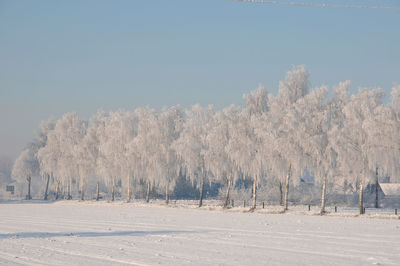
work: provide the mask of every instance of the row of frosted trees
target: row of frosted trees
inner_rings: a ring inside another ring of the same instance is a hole
[[[280,82],[277,95],[270,94],[262,87],[244,96],[245,107],[230,106],[220,111],[214,110],[212,106],[195,105],[190,109],[184,111],[178,106],[163,109],[160,113],[150,108],[138,108],[132,112],[123,110],[108,113],[100,111],[88,121],[73,113],[68,113],[56,122],[52,120],[42,122],[38,136],[21,154],[14,164],[13,177],[27,180],[30,188],[31,176],[43,176],[46,185],[45,200],[48,194],[50,180],[54,180],[57,197],[62,189],[67,198],[71,198],[72,185],[77,183],[82,201],[89,184],[96,184],[97,198],[99,198],[99,185],[105,183],[114,201],[116,183],[120,184],[128,201],[132,200],[132,186],[139,181],[147,185],[147,201],[151,185],[165,189],[165,199],[168,204],[170,192],[174,187],[178,177],[182,173],[199,187],[200,197],[199,206],[202,206],[205,180],[225,184],[224,206],[228,207],[231,188],[238,180],[252,178],[252,209],[256,208],[257,190],[261,182],[273,185],[278,180],[283,201],[284,211],[288,208],[290,178],[299,178],[306,172],[314,176],[316,183],[321,184],[321,214],[325,211],[327,181],[334,183],[337,175],[346,176],[349,182],[359,182],[359,197],[360,213],[363,213],[363,189],[366,183],[376,182],[375,170],[379,168],[381,172],[395,180],[399,175],[400,86],[394,86],[391,93],[391,102],[383,104],[384,93],[383,89],[360,89],[358,93],[349,96],[348,90],[350,82],[341,82],[332,92],[325,86],[310,90],[307,72],[302,65],[288,72],[284,80]]]

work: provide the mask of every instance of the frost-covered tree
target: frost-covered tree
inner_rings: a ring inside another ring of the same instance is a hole
[[[302,65],[292,69],[280,83],[277,96],[270,94],[262,86],[244,96],[246,104],[243,108],[232,106],[216,113],[211,106],[205,107],[195,105],[183,114],[179,107],[166,108],[159,112],[150,108],[139,108],[132,112],[123,110],[107,113],[100,111],[87,122],[74,113],[68,113],[56,122],[52,121],[43,122],[38,134],[16,162],[12,174],[20,180],[40,180],[39,175],[46,180],[45,200],[48,194],[50,179],[55,181],[57,198],[62,186],[67,198],[71,198],[73,186],[77,186],[82,200],[89,184],[97,184],[97,201],[101,179],[107,185],[113,201],[118,188],[130,202],[134,184],[140,183],[147,185],[146,200],[149,201],[150,188],[165,188],[165,200],[168,205],[169,193],[174,187],[179,173],[183,172],[200,190],[199,206],[202,205],[205,181],[226,183],[226,192],[223,205],[228,207],[231,186],[237,183],[237,178],[252,178],[252,210],[256,207],[258,187],[273,184],[278,181],[281,203],[287,211],[289,198],[289,184],[297,181],[306,172],[314,176],[316,183],[321,185],[321,215],[325,210],[326,194],[328,180],[333,182],[336,175],[341,174],[347,177],[347,182],[360,183],[360,213],[363,209],[363,184],[374,177],[377,188],[378,172],[396,179],[400,174],[398,163],[400,156],[400,86],[395,85],[392,91],[392,103],[382,104],[383,91],[379,89],[363,90],[353,96],[348,95],[349,82],[340,83],[332,97],[328,97],[330,91],[324,86],[310,91],[308,79],[309,74]]]
[[[85,178],[79,171],[79,165],[76,161],[79,159],[77,151],[86,133],[87,126],[87,122],[79,117],[76,113],[66,113],[61,119],[57,121],[55,128],[47,136],[47,144],[38,152],[42,167],[42,172],[45,172],[49,175],[53,173],[67,191],[67,199],[71,199],[72,196],[71,191],[73,182],[78,182],[80,191],[84,190]]]
[[[206,176],[206,164],[205,155],[209,148],[207,140],[207,135],[211,127],[214,113],[212,106],[203,107],[197,104],[189,110],[186,110],[186,120],[179,138],[173,143],[173,147],[179,157],[182,161],[187,174],[192,181],[200,185],[200,192],[199,207],[202,206],[204,187]]]
[[[85,170],[88,176],[93,178],[94,176],[96,179],[96,201],[98,201],[100,197],[100,181],[101,173],[99,165],[99,161],[100,151],[99,152],[101,136],[104,134],[105,127],[105,123],[107,118],[107,114],[103,111],[99,110],[95,115],[90,118],[89,125],[87,132],[82,142],[82,146],[80,149],[80,153],[84,153],[86,157],[84,160],[85,164]]]
[[[368,168],[371,170],[375,169],[375,207],[379,208],[378,193],[378,188],[379,184],[378,175],[378,169],[383,174],[389,176],[396,177],[400,174],[398,165],[400,145],[399,144],[399,122],[396,118],[396,115],[391,107],[389,106],[380,105],[375,108],[372,116],[366,118],[364,125],[365,130],[368,132],[369,147],[368,156]]]
[[[95,170],[95,166],[97,158],[97,152],[98,154],[97,148],[93,145],[97,144],[93,138],[93,135],[88,135],[86,131],[84,136],[80,139],[79,143],[76,147],[75,152],[75,158],[78,169],[78,174],[80,181],[80,200],[82,201],[86,198],[84,197],[85,193],[86,188],[87,190],[87,185],[90,181],[94,174]]]
[[[149,197],[151,185],[158,183],[163,175],[164,166],[161,160],[160,151],[159,152],[161,135],[160,133],[158,121],[158,114],[155,109],[147,108],[140,108],[135,111],[135,113],[138,117],[138,134],[134,141],[134,145],[140,157],[140,165],[139,172],[143,180],[147,183],[146,198],[146,202],[149,202]]]
[[[97,136],[99,143],[99,152],[97,164],[99,169],[98,172],[103,178],[105,182],[110,188],[111,185],[111,200],[114,201],[116,189],[116,185],[118,181],[125,182],[127,190],[127,201],[130,201],[132,194],[131,186],[132,168],[130,157],[129,145],[130,143],[137,133],[136,125],[134,122],[134,117],[129,111],[120,110],[116,112],[112,112],[107,116],[100,114],[97,124]]]
[[[378,131],[384,127],[384,131],[382,132],[385,137],[384,141],[382,142],[383,150],[387,150],[383,156],[376,156],[384,160],[380,165],[386,165],[385,167],[392,178],[392,182],[400,182],[400,169],[399,165],[400,155],[400,85],[396,85],[392,87],[391,96],[391,100],[390,107],[392,111],[391,113],[387,108],[380,108],[377,110],[378,116],[380,123],[375,129]],[[374,132],[376,134],[379,132]],[[378,138],[381,136],[377,136]]]
[[[226,108],[222,111],[216,112],[213,119],[213,125],[210,129],[207,135],[207,140],[209,149],[205,151],[205,162],[208,172],[210,172],[216,181],[221,182],[226,184],[226,192],[223,204],[224,207],[228,207],[229,203],[230,191],[232,185],[235,181],[235,179],[238,175],[238,170],[235,164],[229,155],[227,148],[231,140],[231,134],[235,129],[237,120],[239,113],[239,108],[232,105]]]
[[[265,115],[269,110],[267,90],[260,85],[257,90],[243,96],[246,102],[246,106],[245,107],[236,118],[236,123],[231,135],[231,140],[228,146],[228,150],[230,157],[244,175],[253,177],[252,202],[251,210],[256,209],[257,193],[257,188],[260,181],[259,179],[263,176],[263,161],[265,161],[267,155],[266,150],[259,135],[257,134],[257,130],[260,126],[260,116]]]
[[[398,116],[398,95],[400,88],[395,86],[392,90],[392,103],[387,105],[379,104],[379,102],[370,115],[365,117],[363,128],[367,133],[368,161],[368,168],[371,173],[375,169],[375,208],[379,207],[378,190],[378,175],[379,173],[396,178],[400,174],[398,165],[400,146],[400,130]]]
[[[321,214],[325,212],[325,201],[327,178],[333,174],[332,169],[335,168],[335,153],[329,144],[328,132],[329,128],[329,110],[325,102],[328,94],[328,87],[322,87],[316,89],[295,102],[290,116],[291,122],[296,128],[293,138],[294,142],[298,144],[303,154],[301,155],[302,159],[296,161],[302,161],[303,165],[299,165],[300,168],[305,168],[314,175],[315,179],[322,182],[321,207]]]
[[[13,171],[13,176],[18,180],[22,180],[27,179],[28,183],[28,193],[27,198],[31,199],[31,184],[32,178],[36,178],[40,176],[47,177],[46,187],[44,197],[45,200],[47,200],[49,181],[50,176],[45,174],[41,171],[40,162],[38,157],[38,153],[40,149],[46,145],[47,141],[47,137],[49,133],[54,129],[54,119],[49,119],[49,120],[41,122],[40,128],[35,138],[21,154],[14,164]]]
[[[53,117],[49,119],[41,122],[41,124],[40,129],[38,133],[37,144],[37,151],[36,155],[38,158],[38,153],[42,147],[45,147],[47,143],[48,137],[48,136],[55,128],[55,121]],[[44,200],[47,200],[48,196],[49,186],[50,176],[52,176],[52,172],[47,172],[42,170],[42,167],[40,167],[42,177],[46,177],[46,184],[44,196]]]
[[[280,205],[283,205],[283,185],[282,177],[286,172],[287,163],[282,153],[277,141],[278,141],[279,131],[276,130],[275,119],[273,116],[273,108],[270,111],[259,116],[255,119],[253,119],[253,124],[257,126],[255,126],[255,132],[260,140],[260,144],[259,149],[263,155],[261,158],[263,162],[263,168],[265,177],[268,177],[267,184],[270,185],[277,180],[279,189],[280,197]],[[274,102],[274,98],[270,94],[270,102]]]
[[[160,180],[159,184],[165,186],[165,201],[167,205],[169,201],[169,191],[174,188],[176,179],[179,175],[180,165],[176,152],[173,148],[172,145],[179,137],[182,130],[183,126],[184,119],[183,114],[179,106],[169,108],[165,108],[159,116],[158,121],[158,126],[157,128],[159,137],[157,139],[159,147],[158,150],[158,162],[161,163],[164,170]]]
[[[287,167],[285,186],[284,210],[288,210],[289,183],[292,172],[299,176],[304,169],[305,163],[304,153],[300,145],[297,131],[298,121],[294,118],[296,111],[293,106],[297,101],[307,95],[309,90],[308,80],[309,74],[302,65],[288,72],[284,80],[280,82],[279,90],[277,97],[270,97],[269,134],[273,141],[270,148],[274,159],[271,161],[275,164],[271,167],[278,173],[285,173],[284,166],[285,164]]]
[[[35,150],[31,147],[25,149],[16,160],[13,167],[12,173],[12,177],[16,180],[21,183],[27,181],[27,192],[26,199],[31,199],[31,187],[32,177],[38,177],[40,174],[40,170],[39,163],[37,159],[35,154]]]
[[[112,154],[113,158],[111,158],[114,169],[114,175],[120,178],[124,183],[126,187],[126,196],[128,203],[131,199],[132,195],[132,184],[133,166],[130,158],[129,143],[136,137],[138,133],[137,124],[135,117],[130,112],[121,110],[120,111],[111,113],[109,118],[109,122],[106,128],[106,133],[108,136],[109,152],[113,153]]]
[[[371,159],[370,155],[376,140],[373,133],[369,130],[368,121],[374,114],[376,108],[382,104],[382,98],[384,94],[382,89],[374,89],[370,90],[364,89],[358,93],[351,96],[348,100],[343,109],[344,116],[343,123],[336,128],[332,133],[336,136],[333,140],[334,149],[337,151],[341,169],[352,177],[354,181],[359,180],[359,202],[360,214],[363,214],[363,190],[365,181],[371,179],[371,172],[370,163]]]

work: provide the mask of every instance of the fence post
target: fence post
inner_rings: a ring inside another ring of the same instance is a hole
[[[262,206],[264,210],[264,202],[262,202]]]
[[[308,210],[309,212],[311,208],[309,204],[308,206]]]
[[[337,211],[337,206],[335,206],[335,214]]]
[[[395,210],[395,215],[397,215],[397,207]]]

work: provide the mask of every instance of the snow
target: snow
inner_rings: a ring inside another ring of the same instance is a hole
[[[380,183],[380,186],[382,190],[386,196],[400,196],[400,185],[398,182],[397,184],[391,183]]]
[[[139,202],[131,203],[123,203],[62,201],[54,203],[0,203],[0,264],[25,265],[121,265],[125,264],[140,265],[187,265],[191,264],[200,265],[371,265],[375,264],[398,265],[400,260],[400,222],[397,216],[392,215],[390,219],[374,219],[370,217],[329,216],[308,215],[299,208],[284,214],[273,214],[261,209],[253,213],[244,212],[244,208],[224,210],[212,204],[200,209],[183,202],[167,207],[158,202],[147,204]]]

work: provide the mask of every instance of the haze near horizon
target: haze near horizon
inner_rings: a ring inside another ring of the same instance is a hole
[[[147,105],[157,108],[179,104],[186,107],[196,103],[213,104],[218,108],[231,104],[243,104],[242,95],[262,85],[275,95],[279,82],[294,65],[304,64],[311,73],[311,87],[323,85],[333,86],[344,80],[351,80],[353,92],[360,87],[382,87],[388,93],[393,83],[399,83],[400,57],[399,10],[344,9],[271,5],[261,5],[220,0],[188,1],[67,1],[12,1],[2,0],[0,4],[0,77],[0,156],[15,159],[32,138],[41,121],[53,116],[58,118],[64,113],[74,111],[85,117],[92,116],[100,107],[105,110],[130,109]],[[323,1],[329,3],[347,3],[358,4],[364,1]],[[389,6],[400,7],[397,1],[384,1]],[[379,1],[368,1],[373,5],[383,3]]]

